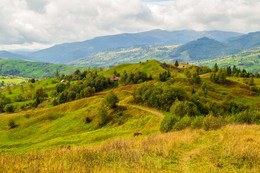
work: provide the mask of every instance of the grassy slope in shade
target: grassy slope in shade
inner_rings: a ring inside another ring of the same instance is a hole
[[[19,60],[0,60],[0,73],[4,74],[5,75],[12,75],[12,73],[11,71],[15,71],[17,70],[19,71],[18,74],[13,74],[13,75],[27,77],[34,77],[38,78],[47,77],[51,76],[55,74],[56,70],[58,70],[60,74],[69,74],[73,72],[77,69],[83,70],[84,69],[88,67],[84,66],[74,66],[64,65],[45,63],[39,62],[35,62]]]
[[[93,55],[88,56],[69,63],[67,64],[76,65],[81,65],[102,66],[107,66],[120,64],[127,63],[136,63],[140,61],[144,61],[154,59],[154,60],[158,60],[162,62],[164,61],[168,62],[173,61],[170,55],[173,53],[177,46],[172,45],[174,46],[148,46],[130,47],[126,48],[116,49],[105,51],[100,52]]]
[[[260,47],[253,49],[244,51],[235,55],[232,55],[224,57],[206,61],[204,61],[197,63],[196,64],[213,67],[216,62],[219,66],[230,66],[235,65],[239,68],[243,69],[243,68],[250,72],[260,72]]]

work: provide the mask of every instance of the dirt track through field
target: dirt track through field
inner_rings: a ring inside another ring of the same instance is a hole
[[[218,145],[222,142],[224,137],[222,136],[224,135],[220,134],[218,135],[220,136],[218,141],[215,143],[209,145],[205,145],[198,148],[192,150],[187,153],[186,153],[182,156],[181,163],[182,169],[184,173],[188,173],[192,171],[189,170],[189,163],[192,158],[197,154],[204,149],[214,146]]]
[[[122,106],[126,106],[135,108],[141,110],[151,113],[161,118],[164,118],[164,115],[156,111],[149,108],[144,107],[135,105],[130,105],[126,104],[128,105],[120,105]]]

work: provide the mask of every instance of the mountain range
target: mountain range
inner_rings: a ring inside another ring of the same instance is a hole
[[[202,60],[207,60],[224,56],[235,54],[247,49],[258,47],[260,46],[260,32],[244,34],[234,32],[218,31],[195,31],[189,30],[175,31],[154,30],[145,32],[129,34],[122,34],[99,37],[81,42],[78,42],[59,44],[49,48],[21,55],[19,53],[15,53],[4,51],[0,51],[0,58],[9,59],[19,59],[43,62],[76,65],[102,66],[115,65],[120,63],[135,62],[142,61],[148,59],[155,59],[168,62],[176,60],[188,62]]]

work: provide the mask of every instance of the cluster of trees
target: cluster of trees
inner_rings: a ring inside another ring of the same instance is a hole
[[[227,67],[227,76],[240,77],[248,78],[250,77],[254,77],[259,78],[260,76],[258,72],[255,72],[255,74],[247,72],[244,68],[243,70],[238,69],[234,64],[233,68],[229,67],[231,66]],[[216,63],[215,67],[217,65]]]
[[[173,103],[176,99],[181,100],[186,100],[188,96],[186,92],[182,86],[178,85],[174,85],[173,87],[166,84],[161,84],[156,85],[150,82],[148,82],[143,84],[136,90],[135,90],[133,95],[135,103],[147,105],[147,106],[152,107],[163,110],[168,111]]]
[[[151,74],[149,77],[146,73],[138,71],[139,72],[131,73],[133,72],[129,73],[126,73],[126,71],[124,71],[120,78],[120,81],[119,82],[124,85],[135,84],[143,83],[144,81],[148,81],[153,79]]]
[[[168,80],[171,76],[171,74],[169,70],[164,72],[163,72],[159,74],[159,80],[163,82]]]
[[[199,74],[200,69],[199,71],[200,68],[195,66],[190,66],[192,67],[186,68],[184,71],[184,75],[185,73],[186,77],[190,79],[190,83],[192,84],[197,83],[198,85],[201,81],[201,79],[199,75],[200,73]]]
[[[58,97],[53,101],[53,105],[56,105],[75,100],[82,98],[93,96],[95,93],[103,90],[109,88],[116,86],[116,83],[108,78],[106,78],[102,75],[98,75],[96,71],[85,71],[81,73],[78,69],[77,71],[70,75],[66,76],[63,77],[63,81],[65,79],[73,80],[77,80],[77,84],[72,84],[69,80],[66,84],[64,83],[60,83],[56,85],[56,91],[53,91],[51,95],[53,96],[51,97]]]
[[[211,81],[215,83],[224,84],[226,82],[227,72],[226,68],[219,68],[221,69],[217,69],[215,73],[215,70],[211,73],[210,78]]]

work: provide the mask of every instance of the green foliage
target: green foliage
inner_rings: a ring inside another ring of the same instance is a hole
[[[186,115],[183,117],[178,121],[177,121],[173,127],[173,130],[180,130],[184,129],[188,127],[190,127],[192,120],[190,116]]]
[[[144,104],[150,107],[154,107],[162,110],[169,111],[170,108],[176,99],[180,100],[181,101],[186,100],[188,97],[186,92],[183,87],[177,84],[176,84],[172,86],[166,85],[161,85],[159,84],[155,85],[152,83],[144,83],[136,90],[135,90],[133,95],[134,97],[134,101],[137,103]]]
[[[201,88],[205,95],[207,95],[207,84],[204,82],[201,87]]]
[[[57,84],[56,87],[56,89],[57,93],[61,93],[62,92],[66,89],[66,85],[62,83],[61,84]]]
[[[191,125],[191,129],[201,129],[203,125],[203,123],[204,117],[202,116],[197,116],[192,120]]]
[[[215,117],[211,114],[210,114],[206,116],[203,121],[203,129],[207,131],[210,130],[216,130],[222,127],[223,125],[223,118],[221,116]]]
[[[164,72],[159,74],[159,80],[163,82],[168,80],[171,76],[171,75],[170,71],[166,71]]]
[[[173,115],[168,115],[170,116],[166,116],[162,121],[160,127],[160,131],[163,133],[170,132],[173,128],[175,124],[179,121],[179,118],[177,116]]]
[[[108,123],[109,119],[108,113],[105,107],[103,106],[105,105],[101,105],[99,108],[98,113],[98,124],[97,124],[99,128],[103,126]]]
[[[8,125],[10,129],[12,129],[16,127],[18,125],[16,125],[14,120],[12,118],[10,121],[9,119]]]
[[[199,115],[199,112],[196,105],[194,103],[185,101],[181,101],[177,100],[171,107],[170,110],[171,114],[175,114],[177,116],[182,118],[184,115],[193,116]]]
[[[115,108],[116,107],[118,102],[119,102],[119,100],[115,93],[112,91],[107,94],[106,95],[104,98],[104,101],[103,102],[105,106],[111,109],[111,108]]]
[[[49,77],[55,75],[56,71],[58,70],[60,74],[66,74],[66,75],[71,73],[77,69],[85,69],[90,67],[84,66],[80,66],[82,67],[76,66],[63,65],[38,62],[27,61],[19,60],[12,60],[8,59],[6,60],[0,60],[0,64],[1,68],[0,75],[9,75],[26,77],[31,78],[31,77],[38,78]]]
[[[254,123],[260,124],[260,112],[255,110],[248,110],[241,112],[235,115],[235,121],[239,123],[253,124]]]
[[[211,81],[216,83],[223,84],[226,82],[227,72],[228,71],[224,68],[220,68],[217,72],[218,73],[211,73],[210,79]]]
[[[11,104],[9,104],[5,106],[4,111],[8,113],[13,113],[15,110],[14,106]]]
[[[152,78],[147,76],[147,74],[143,72],[137,71],[139,72],[134,73],[130,72],[131,73],[127,73],[126,71],[124,71],[120,79],[120,83],[122,83],[124,85],[134,84],[141,83],[145,81],[153,80],[152,79]]]
[[[175,67],[178,67],[179,65],[178,61],[176,59],[175,63]]]

